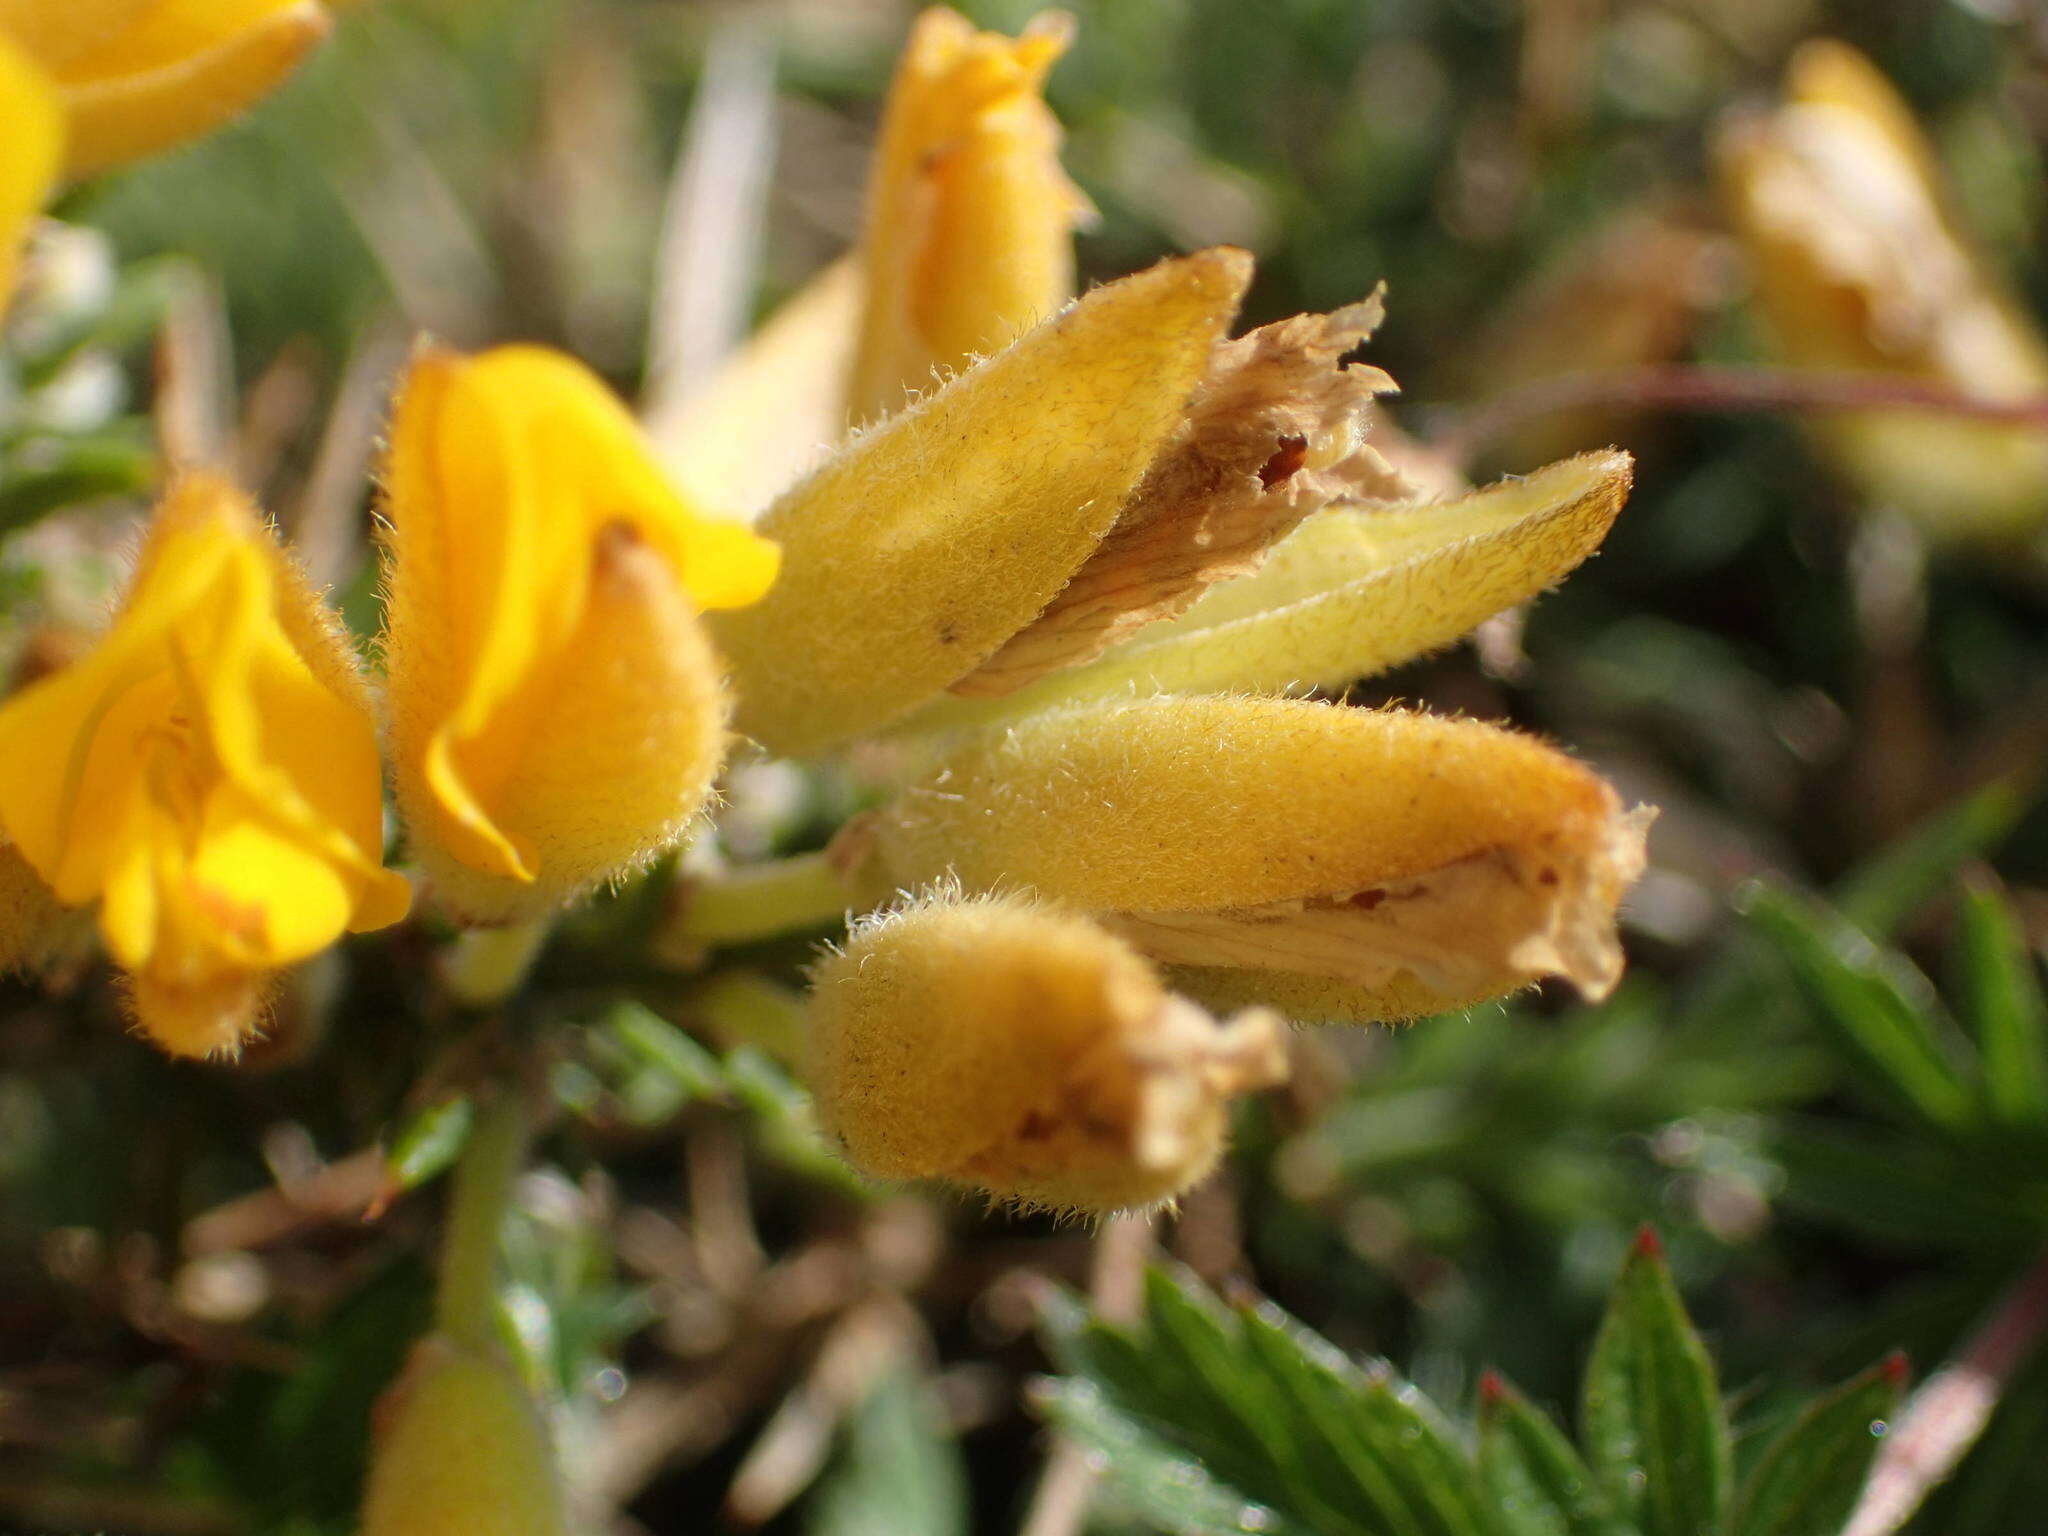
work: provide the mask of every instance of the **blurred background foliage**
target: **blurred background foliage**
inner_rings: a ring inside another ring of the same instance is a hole
[[[1486,476],[1613,440],[1640,456],[1636,493],[1602,556],[1513,626],[1358,691],[1518,722],[1566,742],[1664,814],[1631,919],[1633,974],[1599,1009],[1548,995],[1399,1033],[1306,1033],[1293,1088],[1247,1113],[1240,1157],[1156,1231],[1163,1250],[1219,1291],[1268,1294],[1345,1349],[1389,1356],[1441,1404],[1468,1404],[1484,1366],[1562,1406],[1636,1224],[1655,1221],[1745,1425],[1899,1347],[1931,1369],[2048,1243],[2048,1116],[2035,982],[2048,927],[2048,584],[2041,565],[1942,552],[1834,479],[1783,417],[1582,413],[1520,420],[1463,469]],[[214,139],[67,198],[64,233],[12,321],[12,421],[1,444],[0,661],[24,677],[64,656],[105,596],[151,456],[143,408],[156,328],[211,339],[241,466],[366,627],[375,599],[363,478],[381,387],[417,329],[466,345],[517,336],[562,343],[637,393],[677,263],[726,250],[738,307],[759,315],[852,240],[876,102],[911,9],[879,0],[381,0],[348,8],[326,52],[271,105]],[[2041,155],[2048,144],[2048,19],[2024,0],[1077,0],[1079,41],[1052,81],[1073,172],[1101,210],[1080,249],[1094,279],[1219,240],[1260,254],[1250,320],[1337,305],[1387,281],[1391,319],[1370,353],[1406,386],[1395,420],[1427,443],[1502,390],[1589,366],[1763,359],[1741,259],[1714,212],[1707,145],[1724,114],[1770,94],[1794,45],[1825,34],[1864,48],[1911,99],[1951,171],[1965,217],[2038,315],[2048,306]],[[628,891],[569,924],[524,1006],[564,1113],[523,1193],[510,1306],[536,1380],[555,1392],[577,1490],[609,1529],[936,1533],[1015,1528],[1047,1441],[1023,1387],[1049,1365],[1034,1329],[1043,1281],[1084,1282],[1092,1234],[853,1182],[814,1143],[785,1059],[798,942],[741,951],[713,988],[637,957],[658,894]],[[409,929],[297,977],[252,1072],[174,1066],[125,1036],[104,978],[0,995],[0,1527],[318,1536],[350,1529],[372,1402],[422,1323],[436,1194],[387,1190],[381,1146],[401,1145],[429,1183],[464,1035],[427,1003],[425,938]],[[1912,1529],[1955,1536],[2035,1531],[2048,1489],[2048,1360],[2022,1361],[1984,1439]],[[762,217],[697,239],[665,221],[678,145],[706,133],[705,97],[773,68],[773,158]],[[842,787],[766,774],[735,785],[734,844],[816,845]],[[965,4],[981,23],[1015,29],[1031,4]],[[1152,1528],[1112,1501],[1100,1530]]]

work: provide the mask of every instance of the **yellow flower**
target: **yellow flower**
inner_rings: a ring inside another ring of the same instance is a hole
[[[27,230],[53,188],[60,171],[63,139],[62,106],[50,82],[32,60],[0,31],[0,122],[6,125],[7,142],[0,146],[0,315],[13,288],[15,264]]]
[[[66,905],[99,901],[99,926],[112,957],[130,973],[136,1019],[166,1050],[187,1056],[232,1051],[248,1034],[274,972],[321,951],[343,933],[380,927],[404,915],[410,896],[404,879],[382,868],[380,777],[371,709],[344,636],[245,501],[226,483],[195,474],[176,485],[156,513],[127,602],[109,633],[85,659],[32,685],[0,707],[0,826],[37,873]]]
[[[40,68],[60,101],[66,123],[64,169],[80,177],[169,147],[219,127],[280,84],[329,29],[327,12],[310,0],[0,0],[0,33]]]
[[[1075,290],[1072,231],[1093,210],[1059,165],[1060,128],[1040,94],[1047,74],[1072,37],[1072,20],[1059,12],[1039,16],[1016,39],[979,31],[950,9],[931,8],[915,24],[886,102],[868,186],[860,247],[829,267],[787,303],[705,388],[655,408],[649,426],[676,475],[713,506],[750,514],[764,507],[851,424],[880,418],[981,354],[992,353],[1065,305]]]
[[[1750,254],[1758,301],[1777,349],[1799,367],[1884,374],[1948,384],[1990,400],[2032,398],[2048,391],[2048,346],[1949,212],[1953,203],[1933,152],[1890,83],[1861,54],[1838,42],[1810,42],[1795,55],[1787,81],[1788,102],[1766,116],[1732,122],[1718,145],[1724,199]],[[1938,537],[1997,544],[2024,538],[2048,518],[2048,432],[1910,410],[1830,412],[1808,430],[1872,505],[1898,508]]]
[[[602,881],[624,874],[673,844],[704,807],[725,749],[726,692],[697,610],[750,604],[775,580],[776,547],[735,524],[698,517],[662,476],[629,416],[601,382],[573,360],[541,348],[513,346],[469,358],[432,350],[416,358],[395,413],[386,485],[390,553],[387,650],[390,733],[398,797],[416,853],[453,909],[473,922],[502,922],[537,915]]]
[[[1171,994],[1137,950],[1084,919],[1008,897],[916,902],[857,924],[844,950],[820,965],[813,980],[808,1072],[821,1124],[858,1168],[879,1178],[939,1178],[1025,1205],[1098,1213],[1168,1201],[1207,1174],[1222,1153],[1228,1098],[1282,1080],[1286,1064],[1276,1016],[1259,1010],[1220,1025],[1199,1007]]]
[[[1558,974],[1596,998],[1613,988],[1623,963],[1613,924],[1617,901],[1642,868],[1646,812],[1627,813],[1599,776],[1537,740],[1479,723],[1283,699],[1167,697],[1046,712],[968,741],[889,805],[842,831],[834,856],[870,900],[935,880],[956,878],[969,892],[1018,889],[1092,916],[1157,960],[1179,967],[1176,983],[1203,1001],[1264,1001],[1302,1019],[1401,1019],[1462,1007]]]
[[[374,1447],[362,1518],[362,1536],[450,1536],[461,1531],[491,1536],[564,1536],[570,1527],[545,1419],[507,1363],[438,1334],[416,1344],[402,1375],[378,1403],[374,1419]]]
[[[868,187],[859,261],[865,278],[865,303],[848,386],[848,415],[855,424],[888,415],[938,377],[1001,347],[1063,306],[1074,294],[1072,228],[1091,208],[1059,166],[1060,125],[1041,97],[1045,78],[1072,38],[1073,20],[1062,13],[1044,13],[1014,39],[978,30],[950,9],[935,6],[919,15],[888,94]]]

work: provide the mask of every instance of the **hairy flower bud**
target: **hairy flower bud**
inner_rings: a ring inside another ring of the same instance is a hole
[[[381,786],[371,708],[344,636],[244,500],[226,483],[197,474],[180,481],[157,511],[128,600],[110,631],[86,658],[32,684],[0,708],[0,827],[64,904],[99,902],[99,927],[113,957],[129,974],[137,1021],[167,1050],[184,1056],[233,1051],[248,1033],[274,972],[321,951],[342,934],[395,922],[410,903],[406,881],[381,867]]]
[[[1361,439],[1361,420],[1386,376],[1340,359],[1378,316],[1375,303],[1272,325],[1232,343],[1221,340],[1251,271],[1244,253],[1219,249],[1168,262],[1103,288],[851,443],[770,509],[762,525],[785,549],[786,574],[764,603],[713,623],[740,688],[739,728],[779,753],[813,752],[897,720],[947,689],[1000,693],[1093,656],[1131,627],[1186,610],[1209,583],[1253,570],[1266,549],[1336,495],[1397,492],[1400,481]]]
[[[67,123],[65,168],[70,175],[85,175],[158,151],[218,128],[280,84],[330,28],[327,13],[312,0],[10,0],[0,0],[0,36],[10,40],[46,74],[61,102]]]
[[[1273,548],[1256,574],[1211,587],[1180,618],[1145,629],[1093,662],[992,699],[949,698],[928,706],[902,723],[906,732],[954,732],[1064,704],[1158,693],[1289,692],[1335,687],[1388,670],[1460,638],[1483,620],[1552,586],[1597,549],[1627,497],[1633,463],[1626,453],[1608,450],[1579,456],[1454,500],[1430,503],[1338,506],[1319,512]]]
[[[565,1536],[569,1529],[564,1498],[545,1421],[514,1373],[503,1362],[438,1335],[416,1344],[403,1374],[378,1405],[372,1463],[363,1510],[361,1536],[451,1536],[457,1532],[493,1536]]]
[[[775,577],[775,548],[739,526],[697,516],[664,479],[623,407],[579,363],[537,347],[505,347],[470,359],[433,351],[416,359],[396,412],[386,487],[389,530],[388,689],[398,797],[417,853],[447,904],[469,921],[500,922],[536,915],[672,847],[706,803],[727,742],[721,671],[696,610],[752,602]]]
[[[934,1178],[983,1190],[998,1199],[1061,1210],[1105,1212],[1168,1201],[1206,1175],[1221,1154],[1229,1097],[1282,1079],[1286,1064],[1276,1017],[1261,1010],[1219,1024],[1200,1008],[1167,992],[1155,970],[1130,946],[1085,919],[1010,897],[968,900],[930,899],[864,921],[813,977],[809,1074],[821,1124],[859,1169],[883,1178]]]
[[[1734,120],[1717,145],[1724,199],[1750,254],[1757,298],[1777,349],[1798,367],[1885,374],[1952,385],[1988,400],[2028,399],[2048,391],[2048,345],[1955,220],[1935,155],[1895,90],[1864,56],[1838,42],[1817,40],[1794,55],[1785,104],[1766,116]],[[2048,432],[1908,409],[1828,412],[1808,429],[1841,470],[1872,503],[1905,511],[1935,536],[1997,545],[2029,536],[2048,518]]]
[[[1176,966],[1197,996],[1225,970],[1241,996],[1265,997],[1268,977],[1309,976],[1333,984],[1311,1017],[1403,1018],[1465,1006],[1558,974],[1596,998],[1613,988],[1623,963],[1613,924],[1617,900],[1641,869],[1647,812],[1624,813],[1612,789],[1580,764],[1528,737],[1475,722],[1281,699],[1169,698],[1048,712],[968,743],[897,800],[843,831],[834,855],[868,896],[953,876],[971,891],[1019,888],[1099,918],[1153,957]],[[1282,982],[1269,995],[1300,1000],[1299,986]]]
[[[1072,38],[1072,18],[1060,12],[1038,16],[1016,39],[981,31],[949,8],[933,7],[919,15],[890,87],[869,182],[859,259],[865,282],[865,305],[848,385],[848,418],[855,423],[877,420],[975,357],[996,350],[1062,307],[1074,293],[1072,229],[1091,209],[1058,164],[1059,124],[1041,97],[1045,78]]]

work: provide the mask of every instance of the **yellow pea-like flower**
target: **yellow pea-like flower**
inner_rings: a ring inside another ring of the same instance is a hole
[[[697,515],[663,476],[630,416],[598,379],[570,358],[541,348],[513,346],[470,357],[429,350],[415,360],[395,412],[385,487],[390,562],[386,644],[390,729],[397,793],[415,851],[449,907],[472,922],[503,922],[534,916],[642,864],[676,842],[705,805],[725,750],[727,705],[720,667],[697,613],[754,602],[776,577],[777,549],[738,525]]]
[[[1209,1173],[1223,1150],[1229,1097],[1282,1080],[1287,1066],[1276,1016],[1255,1010],[1223,1024],[1167,990],[1154,967],[1128,944],[1083,918],[1012,897],[955,900],[941,896],[868,918],[814,975],[808,1073],[821,1124],[859,1169],[881,1178],[945,1180],[1023,1205],[1097,1214],[1170,1200]]]
[[[222,126],[280,84],[330,28],[327,12],[310,0],[0,0],[0,32],[41,69],[61,104],[67,127],[64,169],[71,176],[87,175],[169,147]]]
[[[1803,368],[1885,374],[1949,384],[1989,400],[2034,398],[2048,391],[2048,345],[1950,212],[1953,203],[1932,150],[1896,91],[1865,57],[1840,42],[1818,41],[1801,48],[1789,68],[1786,103],[1767,115],[1734,120],[1717,145],[1724,201],[1749,253],[1758,303],[1774,344],[1790,363]],[[2010,544],[2037,531],[2048,516],[2048,432],[1905,409],[1828,412],[1808,425],[1813,438],[1870,503],[1906,512],[1935,537],[1992,545]]]
[[[1610,449],[1573,458],[1454,500],[1417,504],[1331,507],[1308,519],[1269,552],[1266,563],[1253,575],[1212,586],[1181,617],[1144,629],[1095,661],[992,700],[948,698],[903,721],[904,731],[951,733],[1063,704],[1158,693],[1297,692],[1337,687],[1387,670],[1458,639],[1488,617],[1552,587],[1598,547],[1627,498],[1633,469],[1629,454]]]
[[[111,955],[129,974],[137,1022],[164,1048],[181,1056],[232,1052],[250,1031],[274,973],[325,948],[342,934],[395,922],[410,903],[406,881],[381,866],[381,783],[371,706],[344,635],[245,500],[224,482],[195,474],[176,485],[156,512],[129,597],[110,631],[84,659],[31,685],[0,707],[0,826],[35,872],[67,906],[99,902],[99,926]]]
[[[546,1422],[514,1372],[502,1361],[449,1338],[432,1336],[416,1345],[403,1374],[377,1405],[371,1468],[362,1515],[362,1536],[451,1536],[457,1532],[494,1536],[565,1536],[570,1527]]]
[[[26,232],[54,187],[61,170],[64,129],[62,104],[50,80],[26,53],[0,29],[0,122],[5,124],[7,143],[0,147],[0,315],[13,288],[15,267]]]
[[[848,386],[848,415],[854,423],[877,420],[976,356],[992,352],[1062,307],[1074,294],[1073,228],[1091,209],[1059,164],[1060,126],[1041,96],[1045,78],[1072,38],[1072,17],[1049,11],[1014,38],[976,30],[962,15],[934,6],[918,17],[888,93],[868,188],[859,260],[865,281],[865,304]]]
[[[1020,889],[1096,917],[1153,958],[1176,966],[1184,991],[1284,1002],[1312,1018],[1407,1018],[1464,1006],[1558,975],[1594,998],[1612,990],[1623,962],[1613,923],[1618,899],[1642,868],[1647,812],[1626,813],[1609,785],[1571,758],[1529,737],[1475,722],[1285,699],[1167,697],[1046,712],[968,742],[888,806],[847,827],[834,852],[857,890],[870,898],[950,877],[970,891]],[[1301,978],[1316,978],[1315,1005],[1307,1008]]]

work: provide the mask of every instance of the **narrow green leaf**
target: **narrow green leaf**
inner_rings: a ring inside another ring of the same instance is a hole
[[[1953,1131],[1965,1128],[1973,1118],[1973,1095],[1944,1050],[1929,1011],[1933,1007],[1931,987],[1899,957],[1881,950],[1860,930],[1829,911],[1781,889],[1757,886],[1744,897],[1743,910],[1755,927],[1776,943],[1840,1044],[1874,1088],[1903,1110],[1938,1128]]]
[[[1601,1485],[1554,1422],[1501,1377],[1489,1371],[1480,1384],[1479,1467],[1504,1536],[1628,1536],[1629,1528],[1618,1516]]]
[[[1853,870],[1834,887],[1831,900],[1844,917],[1873,935],[1888,935],[1948,882],[1967,859],[1984,855],[1997,846],[2027,810],[2030,796],[2018,781],[1998,781],[1937,812]]]
[[[474,1102],[466,1095],[457,1095],[431,1105],[408,1121],[394,1140],[385,1158],[389,1181],[400,1191],[410,1191],[440,1175],[454,1163],[469,1135],[474,1118]]]
[[[1724,1518],[1731,1476],[1731,1447],[1712,1362],[1685,1312],[1654,1233],[1645,1228],[1625,1262],[1589,1360],[1582,1401],[1583,1434],[1592,1465],[1617,1509],[1647,1536],[1713,1536]]]
[[[1979,888],[1965,887],[1960,906],[1961,993],[1981,1052],[1985,1105],[1992,1118],[2011,1127],[2048,1127],[2048,1018],[2035,965],[2024,938],[2008,907],[1994,894]]]
[[[1900,1407],[1906,1378],[1904,1358],[1896,1355],[1825,1394],[1807,1406],[1766,1451],[1742,1493],[1733,1528],[1734,1536],[1838,1536],[1862,1489],[1885,1430]]]
[[[958,1446],[945,1426],[927,1382],[905,1368],[882,1379],[850,1420],[839,1457],[808,1506],[806,1536],[965,1536],[970,1529],[969,1482]]]

